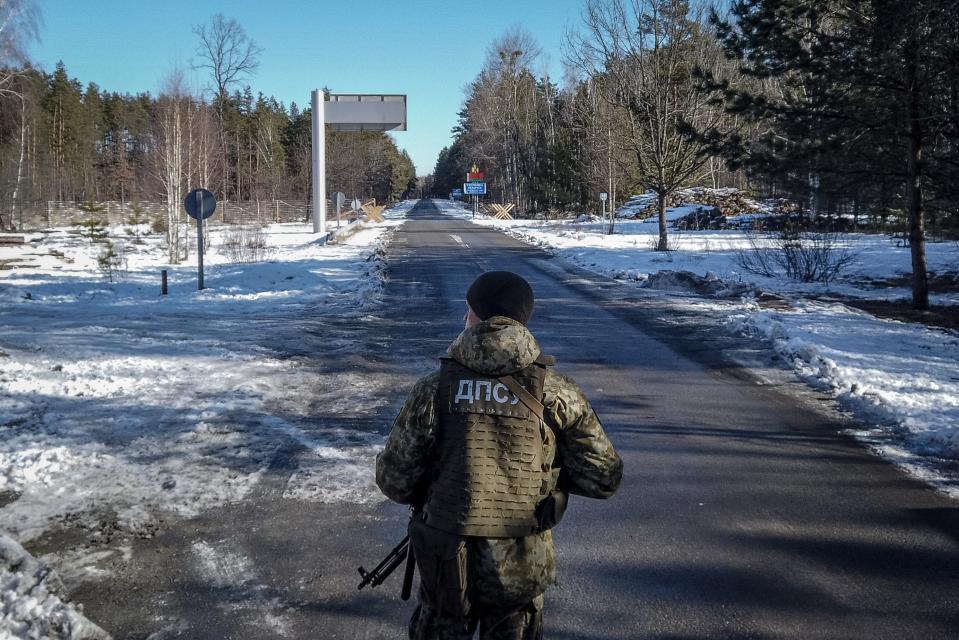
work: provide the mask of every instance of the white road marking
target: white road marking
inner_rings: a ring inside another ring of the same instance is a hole
[[[453,234],[449,234],[452,239],[459,244],[469,249],[469,245],[463,241],[461,237],[457,235]]]

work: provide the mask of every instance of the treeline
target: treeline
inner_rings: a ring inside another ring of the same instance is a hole
[[[28,66],[2,71],[9,80],[0,102],[0,227],[11,227],[18,207],[47,200],[83,202],[181,199],[190,188],[205,186],[220,199],[243,201],[311,198],[311,111],[292,103],[287,107],[272,97],[254,93],[250,87],[208,100],[188,90],[180,72],[172,72],[156,97],[146,93],[131,95],[102,91],[94,82],[84,86],[69,75],[61,62],[51,74]],[[349,133],[327,132],[328,191],[381,200],[398,199],[415,186],[415,170],[407,152],[399,150],[388,135],[376,132]]]
[[[533,37],[520,27],[511,29],[490,44],[482,70],[469,85],[451,145],[441,151],[432,176],[432,191],[441,196],[462,185],[466,172],[474,163],[486,172],[490,199],[515,203],[520,213],[599,207],[598,192],[608,192],[611,202],[620,204],[629,195],[658,188],[667,193],[692,184],[748,187],[752,176],[741,170],[730,170],[721,155],[705,153],[702,145],[681,134],[678,126],[686,117],[708,125],[725,118],[722,107],[710,104],[710,97],[696,90],[701,83],[693,74],[698,63],[727,66],[718,41],[701,11],[695,12],[687,2],[587,2],[580,31],[571,36],[567,47],[566,76],[562,85],[536,71],[542,61],[539,48]],[[663,40],[659,43],[646,42],[656,34]]]
[[[653,190],[659,198],[661,250],[668,249],[665,208],[669,196],[682,187],[697,185],[747,187],[757,195],[790,199],[812,216],[834,221],[842,217],[883,229],[902,230],[913,251],[915,306],[927,306],[924,243],[928,227],[945,236],[959,233],[959,4],[954,0],[737,0],[722,16],[699,3],[682,0],[586,0],[581,23],[568,38],[565,60],[568,71],[562,88],[536,71],[540,53],[531,35],[512,29],[490,45],[483,69],[469,87],[451,145],[440,154],[433,176],[433,192],[442,195],[461,185],[466,171],[474,162],[486,171],[491,199],[515,203],[521,213],[596,206],[596,192],[607,191],[615,204],[631,194]]]

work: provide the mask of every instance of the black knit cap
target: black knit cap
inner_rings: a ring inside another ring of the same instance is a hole
[[[532,289],[527,281],[517,274],[506,271],[491,271],[481,274],[469,287],[466,298],[471,309],[482,320],[486,320],[493,316],[506,316],[526,325],[533,311],[534,298]]]

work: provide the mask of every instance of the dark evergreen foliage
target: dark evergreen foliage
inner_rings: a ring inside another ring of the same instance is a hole
[[[925,249],[925,226],[940,216],[957,218],[956,191],[950,179],[956,166],[955,120],[950,121],[950,108],[955,109],[957,44],[955,25],[959,23],[959,4],[953,0],[918,0],[906,3],[887,0],[858,0],[853,2],[786,0],[741,0],[733,4],[730,20],[713,19],[728,56],[739,62],[741,72],[758,83],[747,89],[735,88],[706,76],[706,89],[719,93],[729,112],[761,125],[761,131],[749,139],[715,131],[705,132],[735,165],[742,165],[776,191],[806,203],[813,213],[831,215],[839,211],[870,211],[884,222],[888,212],[904,226],[913,254],[913,304],[918,308],[928,308]]]

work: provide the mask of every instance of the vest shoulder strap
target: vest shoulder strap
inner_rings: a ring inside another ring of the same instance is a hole
[[[541,352],[535,361],[535,363],[544,366],[555,366],[556,360],[554,356],[547,354]]]
[[[542,422],[546,422],[544,415],[545,411],[544,405],[524,388],[512,375],[504,375],[497,378],[502,381],[537,418]]]

